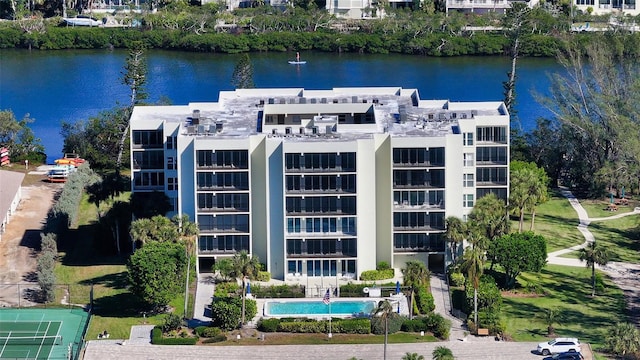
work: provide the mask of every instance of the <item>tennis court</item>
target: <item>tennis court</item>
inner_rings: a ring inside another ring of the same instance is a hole
[[[26,309],[0,309],[0,359],[31,359],[40,360],[77,359],[84,343],[84,335],[88,326],[89,314],[81,309]]]

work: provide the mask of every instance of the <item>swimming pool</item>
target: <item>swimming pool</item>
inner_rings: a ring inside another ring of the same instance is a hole
[[[277,317],[316,317],[329,316],[329,310],[331,310],[331,316],[340,317],[363,316],[367,316],[375,309],[377,302],[374,300],[352,300],[354,299],[344,300],[340,299],[331,301],[331,309],[320,298],[316,300],[306,300],[302,301],[298,300],[270,300],[265,302],[264,307],[264,316]]]

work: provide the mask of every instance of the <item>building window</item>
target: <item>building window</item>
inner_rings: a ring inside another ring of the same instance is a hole
[[[463,207],[468,208],[472,208],[474,205],[474,195],[472,194],[463,194]]]
[[[163,144],[162,134],[162,130],[132,130],[132,142],[134,147],[162,148]]]
[[[473,139],[473,133],[463,133],[463,145],[466,146],[471,146],[474,144]]]
[[[463,186],[466,187],[473,187],[474,185],[474,174],[463,174]]]
[[[168,190],[178,190],[178,182],[177,178],[175,178],[169,177],[171,178],[167,178],[167,182]]]
[[[175,158],[173,157],[168,157],[167,160],[167,169],[169,170],[173,170],[177,168],[175,162]]]
[[[507,131],[506,127],[499,127],[477,127],[477,140],[483,142],[507,143]]]
[[[177,147],[177,137],[171,136],[167,136],[166,139],[166,148],[169,149],[176,149]]]
[[[467,167],[471,167],[474,166],[474,154],[472,153],[464,153],[463,156],[463,166]]]

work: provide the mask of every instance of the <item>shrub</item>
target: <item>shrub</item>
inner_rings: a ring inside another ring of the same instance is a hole
[[[502,296],[494,278],[488,275],[483,275],[480,280],[480,285],[478,291],[478,310],[489,308],[499,310],[502,303]],[[466,307],[465,312],[470,314],[473,310],[474,302],[474,288],[468,283],[466,290]]]
[[[426,324],[423,320],[422,318],[417,318],[413,319],[408,319],[403,322],[401,328],[402,331],[407,332],[416,332],[425,331],[429,330]]]
[[[437,337],[444,340],[448,339],[450,334],[451,322],[443,317],[439,314],[435,313],[432,313],[426,316],[424,320],[428,327],[431,332]]]
[[[203,343],[216,343],[226,341],[227,339],[225,335],[221,333],[222,334],[219,334],[210,338],[203,340]]]
[[[257,326],[258,330],[264,332],[274,332],[278,331],[278,328],[280,323],[280,319],[276,318],[269,318],[267,319],[261,318],[258,323]]]
[[[232,294],[236,294],[239,293],[240,289],[240,285],[238,285],[235,281],[233,282],[224,282],[217,284],[216,284],[214,292],[214,297],[218,297],[220,298],[227,297]]]
[[[180,316],[174,313],[169,313],[165,318],[162,325],[162,330],[165,334],[171,331],[176,330],[180,328],[182,324],[182,320]]]
[[[251,291],[254,297],[259,298],[300,298],[305,297],[304,288],[300,285],[284,285],[262,286],[258,284],[251,286]]]
[[[152,338],[151,343],[155,345],[195,345],[199,339],[195,337],[189,338],[163,338],[162,334],[162,330],[160,326],[156,326],[152,331]]]
[[[379,262],[376,268],[378,271],[391,269],[390,265],[386,262],[384,261],[380,261],[382,262]]]
[[[332,323],[332,331],[337,333],[356,334],[369,334],[371,331],[371,323],[370,319],[366,318],[359,318],[355,319],[344,319],[336,321]]]
[[[328,322],[325,323],[324,321],[320,322],[312,320],[308,321],[281,322],[280,322],[279,326],[279,330],[283,332],[300,333],[323,333],[327,332],[328,328]]]
[[[212,323],[213,326],[219,327],[224,330],[231,330],[237,328],[241,320],[241,308],[226,299],[215,299],[213,302],[211,307]]]
[[[259,271],[256,278],[257,281],[266,282],[268,282],[270,279],[271,281],[271,276],[270,272],[264,271]]]
[[[416,288],[416,300],[418,307],[418,309],[421,314],[426,314],[432,312],[435,308],[434,299],[432,295],[425,286],[420,286]]]
[[[364,271],[361,275],[361,280],[366,281],[371,281],[391,279],[395,277],[394,269],[387,269],[383,270],[372,270]]]
[[[206,327],[202,333],[202,337],[213,338],[218,336],[222,334],[222,330],[220,328],[214,327]]]
[[[388,334],[392,334],[398,332],[401,328],[403,323],[406,318],[395,313],[391,313],[388,319]],[[381,317],[375,316],[371,318],[371,333],[379,335],[385,333],[385,321]]]
[[[451,286],[455,287],[459,287],[464,285],[464,283],[465,279],[463,274],[458,272],[454,272],[449,274]]]

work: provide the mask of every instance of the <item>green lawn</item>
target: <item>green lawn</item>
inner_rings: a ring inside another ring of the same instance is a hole
[[[86,339],[95,339],[100,332],[106,330],[111,334],[111,338],[121,338],[128,339],[131,326],[145,323],[152,324],[161,324],[165,315],[146,316],[142,311],[143,305],[127,290],[126,254],[109,256],[105,256],[96,252],[94,240],[95,224],[97,217],[97,210],[95,205],[88,203],[85,194],[78,213],[77,225],[72,228],[67,236],[74,241],[70,251],[60,253],[61,260],[56,269],[56,277],[58,283],[70,284],[71,302],[78,304],[85,304],[89,303],[91,285],[93,284],[94,294],[94,308],[93,315]],[[176,313],[182,315],[184,311],[184,291],[169,304]],[[188,314],[193,314],[193,305],[195,297],[195,286],[191,286]]]
[[[617,219],[602,221],[595,221],[590,224],[589,228],[598,243],[607,247],[613,253],[611,261],[616,261],[636,263],[640,262],[640,215],[631,215]]]
[[[555,325],[557,336],[565,336],[578,337],[581,341],[590,343],[595,351],[602,348],[607,328],[618,321],[625,321],[624,310],[624,300],[622,291],[612,284],[609,280],[605,280],[605,293],[591,298],[590,275],[590,270],[586,268],[569,267],[552,265],[547,265],[540,274],[527,273],[520,276],[519,280],[520,284],[531,283],[540,284],[547,292],[546,296],[532,297],[504,297],[504,303],[502,313],[506,323],[507,331],[516,341],[543,341],[547,339],[546,326],[542,321],[536,320],[547,308],[556,308],[560,310],[562,320],[560,324]]]
[[[547,251],[551,252],[578,245],[584,242],[584,238],[577,229],[577,225],[579,224],[578,215],[568,202],[568,200],[558,193],[553,193],[549,201],[539,206],[536,211],[534,232],[545,237],[547,241]],[[531,218],[530,216],[525,216],[524,230],[529,230]],[[512,231],[517,231],[518,227],[518,221],[516,218],[512,223]]]

